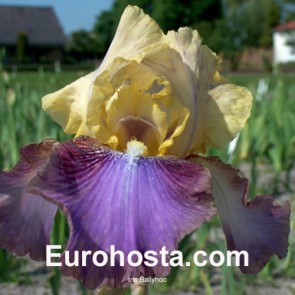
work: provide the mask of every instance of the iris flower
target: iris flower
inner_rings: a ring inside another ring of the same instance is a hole
[[[258,196],[251,201],[247,200],[248,181],[239,175],[239,171],[216,157],[203,156],[208,147],[223,148],[237,135],[250,115],[252,96],[246,88],[227,83],[218,73],[220,60],[209,48],[202,44],[197,31],[187,28],[180,28],[178,32],[170,31],[165,35],[156,23],[138,7],[128,6],[123,13],[114,38],[102,63],[98,69],[56,92],[45,96],[42,102],[44,110],[69,134],[75,134],[75,139],[61,143],[49,138],[38,144],[30,144],[21,149],[19,161],[11,171],[0,172],[0,246],[20,256],[28,254],[32,259],[39,260],[45,259],[46,249],[57,208],[61,209],[67,218],[70,234],[66,249],[70,254],[70,260],[74,261],[74,251],[109,251],[111,245],[124,252],[126,258],[130,251],[136,250],[142,253],[149,250],[160,251],[163,246],[170,252],[176,249],[181,239],[211,219],[218,210],[229,250],[249,251],[249,266],[240,266],[242,272],[252,274],[259,272],[275,253],[280,259],[287,255],[290,207],[288,203],[277,205],[271,196]],[[99,268],[87,260],[87,266],[66,266],[64,254],[60,257],[62,274],[80,279],[86,288],[94,289],[105,285],[114,288],[128,286],[128,278],[145,277],[165,277],[171,269],[160,264],[151,268],[143,264],[137,267],[107,265]]]

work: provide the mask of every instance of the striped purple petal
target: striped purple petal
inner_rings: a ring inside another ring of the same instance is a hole
[[[272,196],[258,196],[249,202],[247,199],[248,183],[247,179],[240,177],[238,170],[229,165],[224,164],[219,158],[215,157],[203,158],[199,157],[195,160],[209,169],[212,176],[212,186],[214,199],[227,241],[229,250],[246,251],[249,253],[249,266],[244,266],[244,262],[242,259],[240,268],[242,272],[250,274],[258,273],[266,264],[274,253],[280,258],[286,257],[288,248],[288,236],[290,228],[290,204],[287,202],[282,205],[275,204]]]
[[[0,247],[8,250],[18,255],[22,256],[29,253],[31,258],[37,260],[45,259],[46,249],[46,245],[49,244],[49,238],[52,225],[57,208],[57,206],[46,201],[39,196],[28,192],[27,190],[31,182],[37,174],[47,163],[51,152],[55,143],[53,140],[47,140],[39,144],[32,144],[25,147],[21,150],[21,156],[19,161],[12,171],[8,172],[0,172]]]
[[[85,137],[80,137],[73,141],[69,141],[58,146],[55,150],[45,171],[34,184],[35,188],[46,198],[57,204],[67,215],[71,233],[66,250],[70,252],[70,261],[74,261],[74,251],[88,250],[93,251],[102,250],[109,253],[111,245],[125,254],[125,265],[113,267],[109,265],[98,267],[92,264],[91,258],[87,259],[87,267],[79,266],[69,267],[65,265],[65,258],[64,253],[61,258],[63,274],[73,276],[82,281],[85,287],[92,289],[104,284],[114,287],[127,286],[129,277],[150,276],[161,277],[167,275],[171,269],[159,265],[152,267],[148,267],[142,263],[139,267],[128,266],[126,258],[130,251],[136,250],[142,253],[149,250],[160,251],[164,245],[169,252],[176,249],[180,240],[187,234],[198,228],[202,223],[209,220],[215,214],[215,209],[211,207],[210,180],[208,171],[200,165],[171,157],[132,157],[128,154],[114,151],[101,145],[96,141]]]

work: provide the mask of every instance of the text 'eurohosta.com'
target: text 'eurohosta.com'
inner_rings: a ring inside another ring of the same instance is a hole
[[[46,266],[61,266],[64,264],[69,267],[82,266],[87,266],[87,264],[92,263],[98,267],[102,267],[106,265],[113,266],[123,266],[127,263],[129,266],[136,267],[143,264],[149,267],[153,267],[159,264],[165,267],[174,267],[183,266],[188,267],[192,264],[199,267],[203,267],[209,264],[215,267],[219,267],[223,265],[230,266],[240,266],[242,261],[243,266],[249,266],[249,255],[247,251],[229,251],[223,252],[218,250],[208,253],[202,250],[197,251],[194,253],[192,261],[184,261],[182,251],[176,250],[169,252],[164,245],[159,252],[151,250],[142,253],[136,250],[130,251],[126,257],[123,251],[116,250],[114,245],[110,245],[110,251],[108,252],[100,250],[96,251],[72,251],[74,252],[64,251],[63,261],[54,261],[61,257],[61,253],[53,250],[62,250],[62,245],[47,245],[46,250]]]

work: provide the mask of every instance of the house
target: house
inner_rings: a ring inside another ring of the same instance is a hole
[[[64,46],[66,42],[66,37],[53,9],[49,7],[9,6],[0,6],[0,48],[4,47],[6,51],[4,63],[25,62],[31,62],[35,63],[46,62],[52,62],[61,59]]]
[[[295,47],[290,46],[290,42],[293,42],[295,46],[295,20],[286,23],[278,26],[274,28],[273,35],[273,47],[274,51],[273,55],[274,59],[274,64],[283,64],[291,62],[295,62]]]

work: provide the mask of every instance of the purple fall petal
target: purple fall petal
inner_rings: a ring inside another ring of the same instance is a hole
[[[49,237],[52,225],[57,208],[56,205],[49,203],[39,196],[26,192],[31,181],[46,164],[48,162],[49,156],[55,143],[53,140],[47,140],[39,144],[32,144],[25,147],[21,150],[21,155],[20,160],[11,172],[0,172],[0,247],[8,250],[18,255],[22,256],[29,253],[31,258],[37,260],[45,259],[46,249],[46,245],[49,244]]]
[[[243,273],[254,274],[260,271],[265,265],[274,253],[280,258],[284,258],[287,254],[288,242],[288,236],[290,228],[290,204],[287,202],[280,206],[275,204],[272,196],[257,196],[253,201],[247,201],[248,180],[239,176],[239,171],[231,166],[224,164],[218,157],[196,157],[195,161],[208,168],[211,172],[212,180],[213,197],[219,214],[226,237],[229,250],[236,250],[240,251],[245,250],[249,253],[249,266],[244,266],[242,260],[240,268]]]
[[[87,267],[68,267],[64,265],[64,256],[62,256],[62,273],[81,279],[86,288],[93,289],[103,284],[113,287],[127,286],[129,277],[150,276],[160,277],[169,274],[170,268],[159,265],[152,268],[142,264],[138,267],[127,266],[126,258],[128,253],[133,250],[143,252],[149,250],[160,251],[164,245],[169,252],[176,249],[180,239],[200,226],[204,221],[208,221],[215,214],[215,209],[211,207],[212,197],[208,194],[210,187],[210,180],[208,171],[200,165],[170,157],[140,157],[132,158],[127,154],[113,151],[103,146],[99,145],[97,141],[84,137],[60,145],[56,148],[46,169],[34,184],[35,189],[40,191],[44,197],[56,203],[67,215],[71,233],[67,248],[71,253],[71,261],[73,261],[73,251],[89,250],[93,251],[102,250],[109,252],[110,246],[115,245],[116,249],[125,252],[125,266],[108,266],[100,267],[94,266],[89,258]]]

